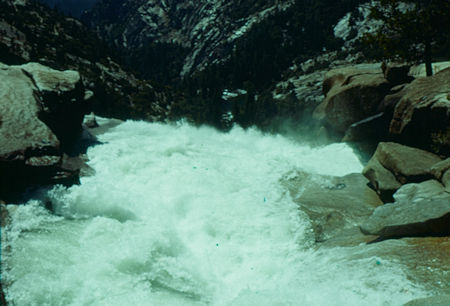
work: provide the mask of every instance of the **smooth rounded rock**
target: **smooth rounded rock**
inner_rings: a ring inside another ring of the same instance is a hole
[[[366,222],[361,225],[360,229],[364,234],[373,235],[378,235],[380,240],[391,238],[422,236],[443,236],[450,235],[450,228],[448,225],[450,221],[450,194],[445,191],[443,186],[437,180],[431,180],[416,184],[408,184],[403,186],[394,194],[395,202],[387,204],[377,207],[373,213]]]

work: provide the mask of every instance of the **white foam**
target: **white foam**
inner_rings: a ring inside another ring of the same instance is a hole
[[[423,295],[422,291],[409,282],[398,265],[388,262],[378,265],[375,258],[361,256],[351,257],[352,250],[341,248],[317,252],[310,249],[311,239],[310,221],[298,209],[279,182],[281,177],[295,168],[322,174],[341,175],[361,171],[362,167],[350,148],[342,144],[312,149],[281,136],[265,135],[254,129],[246,130],[235,128],[227,135],[206,127],[196,128],[185,124],[167,125],[138,122],[126,122],[100,137],[105,144],[89,149],[90,164],[96,171],[96,176],[83,178],[82,184],[66,190],[60,186],[48,193],[55,206],[55,211],[64,218],[51,215],[35,204],[21,207],[12,214],[13,222],[7,232],[17,234],[9,240],[11,248],[4,259],[8,298],[18,305],[38,304],[69,305],[326,305],[400,305],[412,298]]]

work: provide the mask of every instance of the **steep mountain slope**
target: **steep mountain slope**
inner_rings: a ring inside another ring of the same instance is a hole
[[[225,110],[232,110],[235,121],[243,125],[259,124],[277,115],[290,113],[291,105],[275,106],[272,96],[273,87],[290,72],[289,68],[306,61],[326,51],[340,49],[343,43],[341,39],[335,38],[333,28],[343,16],[357,7],[361,0],[348,0],[337,2],[325,0],[291,0],[287,1],[267,0],[250,1],[246,0],[213,1],[209,0],[188,1],[164,0],[100,0],[94,8],[83,18],[100,36],[123,51],[131,65],[145,75],[163,83],[175,85],[184,95],[173,105],[172,114],[176,117],[187,117],[197,122],[216,123]],[[243,89],[247,94],[231,103],[224,103],[221,97],[225,89],[234,90]],[[344,51],[334,57],[339,58],[348,56]]]
[[[292,6],[293,0],[284,1],[268,0],[249,1],[235,0],[231,1],[227,0],[210,1],[206,0],[195,1],[159,0],[153,1],[143,0],[123,1],[105,0],[100,2],[87,18],[100,35],[120,46],[131,50],[135,50],[145,47],[148,43],[157,44],[168,44],[177,46],[187,51],[179,73],[182,77],[196,70],[201,70],[210,63],[217,63],[228,59],[231,50],[235,42],[247,32],[255,24]]]
[[[0,61],[7,64],[20,64],[31,61],[39,62],[52,68],[61,70],[70,69],[79,71],[83,78],[86,87],[94,92],[92,109],[100,114],[122,118],[162,119],[166,117],[169,98],[165,89],[155,89],[149,82],[141,80],[123,66],[108,46],[100,40],[76,19],[63,16],[40,4],[36,1],[26,0],[17,1],[9,0],[0,0]]]
[[[236,57],[246,58],[254,57],[257,62],[253,66],[263,66],[273,78],[298,55],[314,53],[335,44],[332,26],[361,0],[346,0],[337,4],[330,1],[294,0],[283,1],[273,0],[260,0],[256,1],[242,0],[220,0],[216,1],[206,0],[189,1],[169,0],[101,0],[84,18],[99,35],[119,47],[131,52],[132,62],[138,62],[152,71],[151,63],[163,62],[170,64],[164,69],[174,77],[191,75],[195,72],[205,70],[209,65],[239,62]],[[256,69],[252,66],[238,68]],[[253,71],[246,78],[251,79]]]

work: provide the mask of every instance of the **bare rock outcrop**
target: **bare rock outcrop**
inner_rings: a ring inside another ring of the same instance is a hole
[[[326,75],[323,83],[324,101],[315,109],[314,118],[322,123],[330,132],[335,133],[339,136],[345,135],[343,141],[353,142],[362,145],[372,151],[377,143],[381,141],[392,141],[434,152],[444,156],[450,156],[450,128],[448,124],[450,120],[450,68],[443,68],[431,77],[424,77],[419,74],[411,73],[414,69],[405,64],[392,64],[382,64],[380,69],[377,64],[364,64],[330,70]]]
[[[364,169],[363,173],[369,180],[377,192],[384,201],[390,201],[393,193],[404,184],[409,183],[418,182],[432,178],[431,169],[435,164],[441,162],[441,158],[435,154],[422,150],[391,142],[380,142],[373,156]]]
[[[299,204],[300,210],[306,213],[312,221],[312,225],[316,242],[324,242],[330,239],[339,239],[342,243],[347,245],[358,244],[371,239],[358,236],[358,227],[355,232],[355,224],[361,223],[369,217],[377,206],[382,205],[382,203],[375,192],[367,186],[367,179],[360,174],[355,173],[340,177],[317,175],[301,172],[292,172],[283,179],[283,184],[288,190],[295,202]]]
[[[425,298],[417,299],[410,301],[403,305],[404,306],[445,306],[450,305],[450,295],[441,295],[437,296],[433,296]]]
[[[383,71],[384,77],[394,86],[409,83],[413,80],[413,77],[412,77],[408,75],[410,69],[410,65],[402,63],[382,63],[381,67]]]
[[[401,187],[394,195],[395,202],[384,205],[376,208],[374,212],[370,217],[360,228],[363,233],[369,235],[379,235],[378,240],[393,238],[420,236],[446,236],[450,235],[450,228],[448,225],[450,221],[450,194],[445,191],[443,186],[437,180],[429,180],[418,184],[407,184]]]
[[[392,118],[389,127],[389,133],[392,138],[399,142],[410,145],[427,149],[431,149],[444,155],[450,155],[450,130],[449,126],[450,118],[450,67],[437,73],[431,77],[422,77],[418,78],[406,86],[399,94],[401,97],[395,106]]]
[[[85,109],[84,90],[79,74],[75,71],[57,71],[36,63],[31,63],[21,66],[8,66],[0,63],[0,193],[5,200],[10,193],[22,192],[32,184],[45,184],[53,182],[72,183],[78,180],[79,169],[63,169],[63,154],[64,148],[70,148],[75,138],[81,131],[81,124]]]
[[[354,66],[335,69],[330,71],[326,74],[323,86],[325,98],[321,105],[316,108],[314,116],[317,119],[323,120],[325,124],[338,133],[344,134],[352,124],[375,114],[378,106],[388,92],[391,86],[385,78],[379,64],[362,64]]]

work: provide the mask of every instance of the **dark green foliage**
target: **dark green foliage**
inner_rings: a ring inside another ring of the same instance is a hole
[[[371,11],[371,18],[382,22],[381,28],[375,33],[370,33],[366,35],[365,40],[371,48],[378,48],[379,52],[383,57],[393,59],[402,59],[413,62],[425,61],[427,69],[427,76],[432,74],[431,64],[433,57],[450,58],[450,2],[447,0],[409,0],[405,1],[391,0],[382,0],[376,5],[372,6]],[[411,8],[405,10],[400,7],[405,4]]]
[[[94,5],[97,0],[39,0],[43,3],[47,4],[48,6],[66,14],[76,17],[80,17],[84,10],[86,10],[90,8]]]
[[[176,44],[162,43],[150,43],[144,47],[132,53],[132,54],[129,58],[130,65],[141,72],[142,76],[166,84],[173,84],[177,82],[183,64],[183,60],[187,54],[187,50],[181,46]]]

